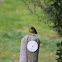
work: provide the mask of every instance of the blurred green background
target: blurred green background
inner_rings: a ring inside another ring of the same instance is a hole
[[[28,31],[31,26],[33,26],[37,29],[38,33],[37,35],[39,38],[41,43],[39,53],[39,58],[38,62],[57,62],[55,59],[57,58],[56,53],[57,48],[56,44],[57,42],[61,42],[62,40],[55,31],[54,31],[47,25],[53,25],[53,23],[49,24],[50,23],[45,24],[43,21],[39,21],[37,17],[38,16],[33,15],[35,14],[30,14],[30,12],[27,8],[25,4],[20,0],[0,0],[0,62],[18,62],[19,60],[20,50],[20,46],[21,40],[24,36],[29,34],[29,33]],[[41,16],[42,14],[41,20],[45,20],[44,21],[48,20],[48,15],[44,13],[43,12],[43,11],[40,12],[42,13]],[[38,12],[39,14],[39,11]]]

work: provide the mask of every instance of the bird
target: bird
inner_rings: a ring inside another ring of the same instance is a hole
[[[34,34],[38,34],[37,33],[36,29],[32,26],[29,28],[29,32]]]

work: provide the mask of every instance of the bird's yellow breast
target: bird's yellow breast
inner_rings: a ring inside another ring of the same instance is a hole
[[[31,33],[33,33],[33,30],[31,29],[28,31]]]

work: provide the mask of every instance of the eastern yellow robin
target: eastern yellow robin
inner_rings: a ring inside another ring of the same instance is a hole
[[[31,33],[37,34],[37,32],[35,28],[34,27],[30,27],[29,30],[30,34]]]

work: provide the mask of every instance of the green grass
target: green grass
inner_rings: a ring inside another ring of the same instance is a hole
[[[27,8],[24,3],[20,0],[4,0],[0,2],[0,62],[18,62],[20,53],[20,46],[21,40],[24,36],[29,34],[28,31],[30,26],[34,26],[37,30],[38,31],[38,35],[37,35],[39,38],[41,42],[41,44],[39,52],[39,62],[56,62],[55,58],[58,56],[55,55],[57,47],[56,44],[57,42],[61,42],[62,40],[61,38],[59,38],[57,33],[50,29],[51,28],[47,25],[49,24],[44,24],[43,19],[45,22],[48,18],[43,11],[41,11],[42,13],[41,15],[39,11],[36,13],[38,13],[42,16],[41,20],[43,21],[39,21],[36,15],[32,14],[31,15],[28,9],[27,11]]]
[[[6,33],[1,33],[0,36],[0,61],[3,62],[14,62],[19,60],[20,50],[20,46],[21,40],[26,34],[19,32],[20,33],[12,32],[14,33],[8,32],[4,32]],[[41,42],[39,54],[39,62],[44,61],[42,62],[46,62],[47,59],[47,62],[51,60],[52,60],[53,62],[57,60],[55,60],[56,58],[56,54],[55,56],[56,52],[57,47],[56,46],[56,42],[58,42],[59,39],[56,40],[56,39],[51,40],[53,39],[49,39],[45,37],[40,38],[39,36]],[[60,43],[61,41],[62,40],[59,41]],[[4,59],[4,60],[3,61],[3,59]]]

